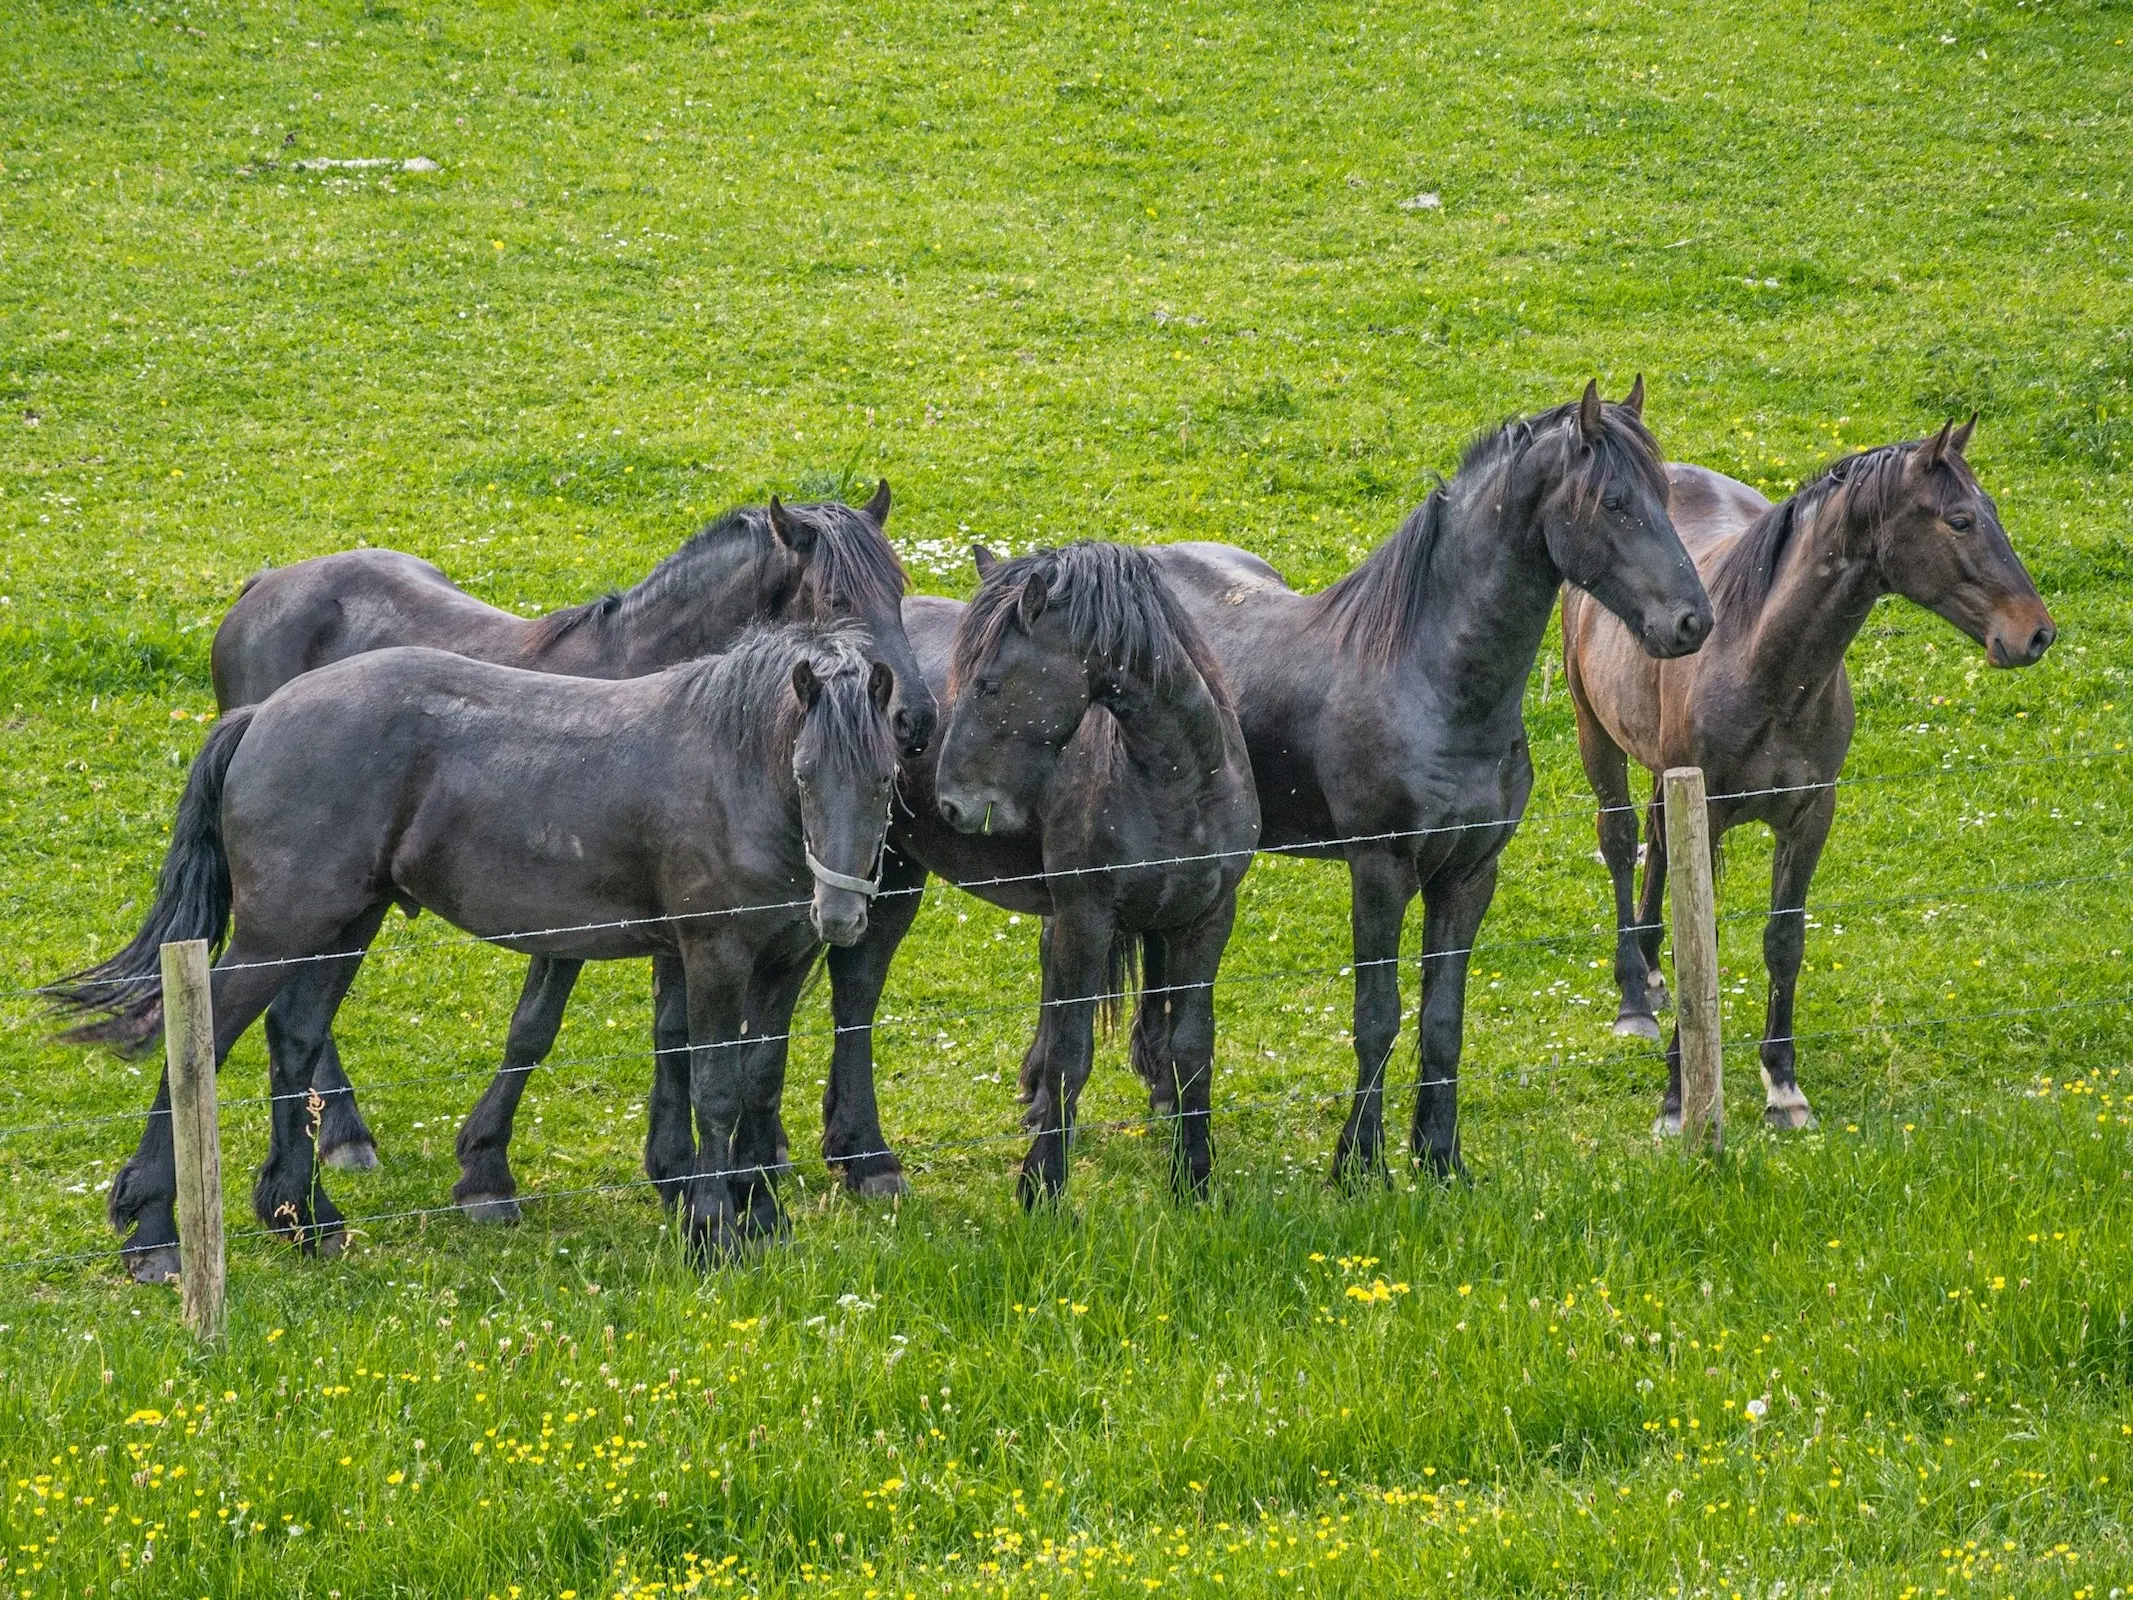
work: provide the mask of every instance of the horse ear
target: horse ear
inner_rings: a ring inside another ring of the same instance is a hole
[[[982,544],[974,544],[971,548],[973,561],[981,582],[988,578],[1000,563],[999,558]]]
[[[1978,412],[1974,409],[1968,419],[1953,430],[1949,438],[1949,447],[1958,456],[1964,455],[1978,419]]]
[[[811,710],[819,697],[821,690],[821,682],[808,659],[803,658],[794,664],[791,679],[793,689],[803,708]]]
[[[879,713],[887,714],[895,689],[895,680],[893,671],[886,662],[874,661],[871,666],[868,689],[870,697]]]
[[[1048,574],[1039,573],[1033,576],[1023,585],[1018,606],[1018,613],[1024,629],[1030,631],[1045,612],[1049,599]]]
[[[1595,379],[1590,381],[1580,400],[1577,415],[1578,431],[1583,441],[1588,444],[1596,442],[1601,436],[1603,425],[1600,394]]]
[[[1622,408],[1641,421],[1643,415],[1645,396],[1644,381],[1640,372],[1634,381],[1631,389],[1620,403]]]
[[[771,527],[777,539],[796,555],[804,558],[812,554],[817,540],[817,531],[812,525],[792,515],[774,493],[769,501],[769,519]]]
[[[1918,467],[1922,470],[1929,470],[1939,465],[1946,456],[1954,426],[1951,418],[1935,437],[1925,443],[1916,457]]]
[[[879,526],[885,526],[891,507],[890,487],[885,477],[878,481],[876,489],[862,509]]]

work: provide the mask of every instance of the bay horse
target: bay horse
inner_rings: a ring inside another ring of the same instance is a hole
[[[899,608],[907,579],[885,532],[892,496],[884,479],[863,507],[831,502],[739,507],[712,521],[632,588],[536,618],[522,618],[465,593],[431,563],[398,551],[366,548],[319,557],[254,576],[218,628],[211,653],[219,710],[259,703],[300,673],[374,649],[424,644],[500,665],[590,678],[632,678],[722,650],[755,622],[854,622],[895,675],[894,727],[906,753],[926,748],[938,716],[904,636]],[[537,955],[529,969],[504,1055],[511,1075],[488,1110],[504,1140],[532,1067],[548,1055],[559,1021],[580,969],[566,960]],[[357,1169],[376,1166],[376,1148],[335,1045],[329,1037],[315,1085],[326,1099],[317,1142],[327,1165]],[[509,1215],[510,1176],[478,1146],[461,1157],[473,1170],[461,1183],[487,1216]],[[654,1024],[666,1048],[686,1048],[678,971],[655,960],[655,993],[670,997]],[[142,1041],[152,1038],[160,1018],[149,1017]]]
[[[1457,1080],[1469,953],[1494,892],[1500,855],[1524,810],[1533,782],[1521,702],[1560,585],[1567,579],[1592,591],[1648,654],[1665,658],[1695,651],[1711,628],[1710,602],[1669,518],[1661,456],[1642,420],[1642,377],[1620,404],[1604,403],[1593,383],[1576,402],[1490,430],[1467,448],[1455,478],[1437,488],[1362,565],[1317,595],[1295,593],[1263,559],[1229,545],[1186,542],[1149,551],[1212,647],[1236,700],[1264,820],[1263,848],[1346,861],[1351,876],[1357,1082],[1334,1162],[1343,1180],[1383,1169],[1383,1082],[1400,1029],[1399,944],[1406,908],[1419,892],[1424,902],[1419,1088],[1410,1142],[1415,1157],[1440,1176],[1462,1170],[1457,1123]]]
[[[303,674],[261,704],[223,717],[190,770],[156,899],[137,937],[116,955],[52,987],[62,1008],[101,1017],[74,1029],[77,1040],[126,1035],[161,1006],[157,948],[168,939],[230,939],[213,973],[216,1063],[264,1011],[273,1096],[270,1147],[252,1197],[261,1223],[309,1251],[338,1251],[344,1223],[314,1171],[314,1074],[334,1016],[389,908],[428,909],[463,930],[509,948],[575,962],[656,955],[678,958],[686,988],[687,1108],[696,1123],[682,1170],[654,1173],[680,1188],[691,1243],[716,1256],[778,1225],[773,1143],[784,1055],[757,1042],[780,1003],[788,1015],[822,942],[849,944],[862,937],[897,764],[892,674],[855,630],[788,627],[750,631],[729,652],[635,679],[608,681],[526,672],[418,646],[372,652]],[[113,1181],[107,1208],[134,1278],[160,1282],[178,1271],[167,1073],[138,1149]]]
[[[1646,867],[1641,904],[1634,895],[1638,824],[1627,768],[1629,758],[1655,772],[1693,764],[1705,772],[1711,844],[1745,821],[1767,823],[1776,841],[1764,953],[1770,989],[1760,1053],[1768,1123],[1781,1128],[1813,1126],[1813,1112],[1797,1081],[1793,1021],[1809,887],[1833,822],[1838,779],[1854,732],[1854,706],[1843,660],[1881,595],[1897,593],[1944,617],[1981,646],[1994,667],[2025,667],[2041,659],[2056,637],[2056,626],[1963,454],[1976,418],[1927,438],[1845,456],[1776,507],[1746,485],[1696,466],[1670,465],[1674,515],[1711,594],[1715,620],[1709,641],[1691,658],[1660,662],[1642,657],[1619,624],[1572,586],[1562,597],[1566,680],[1575,708],[1581,759],[1600,803],[1598,837],[1613,883],[1618,934],[1614,973],[1621,997],[1615,1032],[1655,1040],[1665,989],[1658,975],[1667,867],[1663,799],[1655,782],[1644,829]],[[1669,1083],[1655,1132],[1680,1132],[1681,1074],[1678,1032],[1668,1048]]]

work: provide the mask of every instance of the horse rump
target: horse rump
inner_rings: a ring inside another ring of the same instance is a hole
[[[112,1044],[127,1054],[140,1054],[151,1046],[163,1028],[159,947],[167,942],[204,938],[218,952],[228,932],[233,895],[222,833],[222,795],[227,772],[256,708],[246,707],[223,715],[192,765],[179,805],[154,901],[139,931],[126,946],[105,960],[44,987],[43,992],[58,1013],[90,1018],[60,1033],[63,1042]]]

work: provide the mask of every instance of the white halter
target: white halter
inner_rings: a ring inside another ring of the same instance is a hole
[[[827,886],[856,893],[869,900],[879,893],[881,884],[879,859],[877,858],[876,875],[871,880],[834,871],[820,862],[803,841],[803,854],[809,870],[817,881]]]

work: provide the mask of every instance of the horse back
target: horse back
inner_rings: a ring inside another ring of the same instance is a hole
[[[1668,463],[1669,514],[1686,548],[1702,573],[1709,571],[1711,559],[1771,506],[1771,502],[1752,486],[1704,467],[1683,463]]]
[[[508,662],[521,649],[526,623],[461,591],[433,564],[395,550],[364,549],[333,554],[260,574],[250,581],[217,630],[211,653],[213,680],[221,710],[261,702],[298,675],[354,655],[401,645],[427,646],[487,660]]]
[[[689,740],[677,736],[662,678],[589,680],[508,669],[435,649],[371,651],[300,676],[260,706],[225,790],[225,813],[240,914],[261,928],[330,911],[336,926],[383,897],[423,906],[477,935],[599,922],[657,913],[664,894],[656,839],[704,832],[666,824],[673,796],[688,791]],[[642,938],[623,937],[613,953],[631,953]]]

